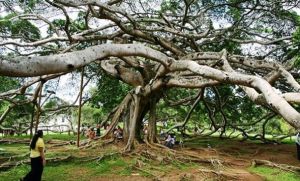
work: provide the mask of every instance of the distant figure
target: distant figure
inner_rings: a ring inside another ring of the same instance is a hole
[[[163,127],[166,128],[168,127],[167,120],[163,122]]]
[[[105,130],[108,130],[110,126],[108,123],[105,123],[103,127],[104,127]]]
[[[99,137],[101,135],[100,132],[100,124],[97,124],[96,129],[96,137]]]
[[[88,136],[90,140],[93,140],[96,136],[96,134],[94,128],[91,128],[89,132],[89,136]]]
[[[147,135],[148,133],[148,126],[146,124],[143,129],[144,134]]]
[[[300,131],[299,131],[296,136],[295,141],[296,141],[297,153],[297,157],[300,162]]]
[[[183,148],[184,147],[184,143],[182,138],[180,138],[179,143],[180,148]]]
[[[41,181],[43,169],[46,163],[44,152],[45,148],[45,145],[43,139],[43,132],[42,130],[38,130],[36,134],[34,135],[30,144],[30,151],[31,167],[31,171],[22,179],[19,180],[23,181]]]
[[[160,131],[160,137],[161,139],[165,138],[165,134],[162,128]]]
[[[175,136],[170,134],[168,134],[167,139],[165,141],[165,146],[167,146],[169,148],[173,148],[175,144]]]
[[[114,132],[115,138],[120,139],[124,138],[123,137],[123,130],[119,125],[118,128],[114,130]]]

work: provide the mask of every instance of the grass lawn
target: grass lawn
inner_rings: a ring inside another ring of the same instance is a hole
[[[298,175],[294,173],[289,172],[274,168],[265,167],[261,166],[257,167],[250,167],[249,170],[250,172],[258,174],[266,178],[267,181],[299,181],[300,179],[300,175]]]

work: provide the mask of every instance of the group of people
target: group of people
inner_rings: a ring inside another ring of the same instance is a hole
[[[101,133],[100,135],[101,131],[100,130],[100,126],[101,125],[97,124],[96,128],[90,127],[89,126],[85,133],[85,136],[91,140],[96,139],[94,138],[100,137]]]
[[[99,137],[100,137],[101,133],[100,124],[96,124],[98,125],[94,128],[92,127],[88,127],[86,131],[85,132],[85,136],[91,140],[96,139]],[[119,126],[113,130],[113,134],[116,139],[122,139],[123,137],[123,129]],[[104,128],[105,129],[109,129],[109,125],[105,125]]]

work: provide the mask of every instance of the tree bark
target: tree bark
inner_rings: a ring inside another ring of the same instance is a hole
[[[129,130],[129,137],[126,145],[124,150],[127,151],[131,151],[134,145],[134,143],[136,132],[136,124],[139,118],[140,114],[140,103],[141,99],[140,95],[134,94],[133,95],[133,100],[134,108],[132,117],[130,121]]]
[[[146,138],[149,143],[153,143],[157,142],[156,137],[157,133],[156,124],[156,106],[157,102],[156,97],[155,97],[151,99],[150,102],[149,118],[147,132],[147,138]]]
[[[40,121],[41,109],[41,103],[43,88],[44,82],[42,81],[39,88],[39,97],[37,105],[36,117],[35,132],[36,133],[37,133],[38,127]]]
[[[84,67],[82,67],[81,74],[80,88],[79,93],[79,101],[78,114],[78,118],[77,133],[77,147],[81,146],[79,145],[80,139],[80,130],[81,124],[80,126],[81,120],[81,116],[82,100],[83,84],[84,71]]]

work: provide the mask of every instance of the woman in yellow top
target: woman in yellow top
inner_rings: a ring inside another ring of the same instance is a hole
[[[31,171],[22,179],[19,180],[24,181],[41,181],[41,180],[43,169],[46,163],[44,152],[45,148],[45,146],[44,142],[42,138],[43,136],[43,132],[42,130],[38,130],[36,134],[34,136],[30,144],[30,151],[31,167]]]

